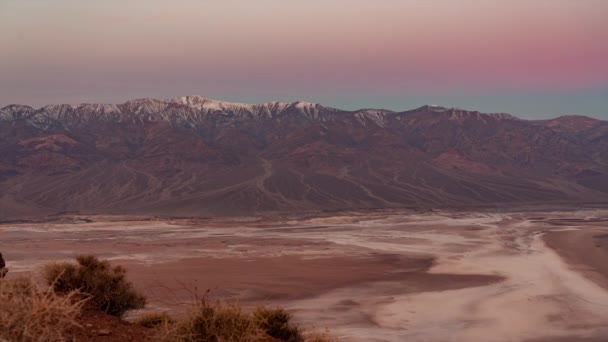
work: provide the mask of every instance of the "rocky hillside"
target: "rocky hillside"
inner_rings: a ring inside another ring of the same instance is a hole
[[[167,100],[141,99],[117,105],[97,104],[47,106],[39,109],[13,104],[0,110],[0,220],[62,212],[200,215],[249,214],[262,211],[303,211],[403,207],[438,207],[567,203],[571,204],[608,202],[608,122],[575,115],[542,121],[525,121],[506,114],[490,114],[432,106],[401,112],[376,109],[346,111],[303,102],[285,103],[275,102],[253,105],[221,102],[193,96]]]

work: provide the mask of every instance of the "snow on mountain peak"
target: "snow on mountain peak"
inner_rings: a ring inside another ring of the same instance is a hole
[[[287,118],[325,122],[355,119],[365,126],[371,123],[382,127],[389,122],[386,118],[389,116],[398,120],[410,114],[417,114],[437,113],[455,121],[462,121],[471,119],[486,120],[513,120],[518,118],[505,114],[483,114],[479,112],[429,105],[405,112],[396,112],[380,109],[363,109],[352,111],[342,110],[304,101],[297,101],[289,103],[276,101],[254,104],[220,101],[198,96],[183,96],[167,99],[142,98],[130,100],[121,104],[105,104],[87,103],[75,105],[50,105],[37,109],[25,106],[11,105],[0,109],[0,121],[25,120],[37,127],[44,128],[78,126],[90,123],[121,122],[143,123],[148,122],[167,122],[173,125],[187,127],[196,127],[210,123],[224,124],[241,120],[258,119],[268,120],[276,118],[280,120]]]
[[[250,109],[254,106],[250,104],[227,102],[209,99],[199,96],[184,96],[182,97],[178,97],[168,100],[169,102],[174,103],[178,103],[200,110],[204,109],[211,110],[238,109]]]

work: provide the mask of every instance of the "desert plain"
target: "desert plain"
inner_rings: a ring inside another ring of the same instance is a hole
[[[326,213],[321,215],[261,216],[226,218],[183,218],[83,215],[61,216],[42,222],[7,222],[0,224],[0,248],[7,261],[11,277],[28,272],[37,276],[44,263],[68,260],[79,254],[93,254],[126,267],[135,286],[149,298],[145,311],[165,311],[173,315],[181,315],[195,299],[206,295],[210,300],[236,301],[247,308],[262,304],[288,308],[300,324],[318,329],[327,329],[342,341],[531,341],[608,341],[608,209],[556,210],[543,209],[531,211],[410,211],[394,210]]]

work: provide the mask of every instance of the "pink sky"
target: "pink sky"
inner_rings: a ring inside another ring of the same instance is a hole
[[[239,1],[89,1],[45,0],[31,1],[3,0],[0,7],[0,105],[17,102],[39,105],[50,103],[93,101],[118,102],[141,96],[167,97],[194,94],[211,97],[251,101],[303,99],[329,101],[328,105],[366,107],[367,102],[380,103],[378,96],[388,99],[388,107],[409,108],[416,98],[443,99],[464,96],[475,106],[474,98],[504,92],[520,94],[507,103],[527,94],[576,94],[580,97],[608,94],[608,0],[437,0],[401,1],[325,0],[292,1],[276,0]],[[594,97],[595,107],[580,110],[603,115],[608,113],[604,102]]]

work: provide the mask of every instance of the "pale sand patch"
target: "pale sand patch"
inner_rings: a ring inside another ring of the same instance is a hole
[[[531,246],[530,252],[520,256],[493,256],[484,257],[476,256],[476,263],[479,268],[486,267],[488,271],[497,269],[508,278],[505,282],[480,288],[426,293],[396,297],[393,303],[381,305],[376,316],[377,322],[389,328],[403,327],[409,330],[409,341],[521,341],[525,339],[574,334],[585,335],[592,329],[601,330],[605,328],[608,317],[608,293],[577,273],[569,270],[561,259],[552,251],[544,246],[537,236]],[[449,267],[454,272],[458,272],[457,267]]]
[[[602,222],[602,224],[595,225],[591,224],[589,228],[562,230],[548,233],[543,236],[545,242],[561,256],[569,265],[572,269],[582,273],[588,278],[608,290],[608,226],[606,222]]]

